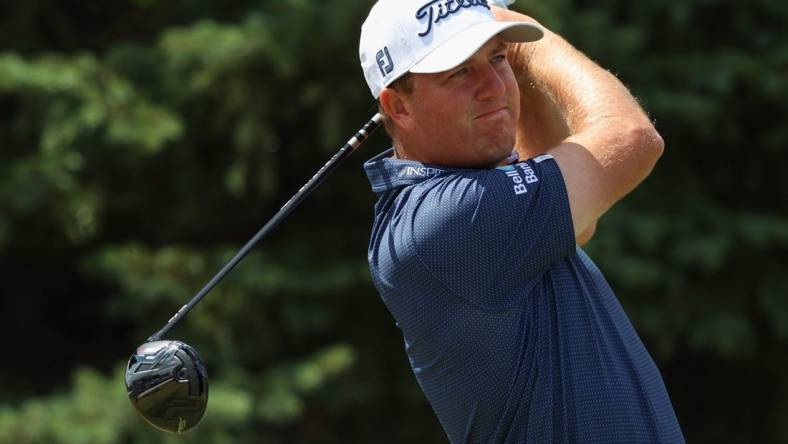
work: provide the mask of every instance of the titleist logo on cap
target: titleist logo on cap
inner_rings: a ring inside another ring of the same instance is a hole
[[[543,34],[541,28],[537,25],[521,21],[496,21],[492,6],[510,3],[514,0],[377,0],[363,24],[359,46],[359,57],[372,97],[379,98],[382,91],[397,79],[409,72],[426,74],[444,72],[457,66],[472,56],[484,43],[497,36],[505,42],[528,42],[540,39]]]
[[[442,20],[448,18],[449,16],[458,12],[462,9],[477,6],[482,6],[490,10],[487,0],[431,0],[419,8],[416,14],[416,18],[420,20],[427,18],[427,28],[418,34],[421,38],[430,34],[433,28],[433,24],[437,24]]]

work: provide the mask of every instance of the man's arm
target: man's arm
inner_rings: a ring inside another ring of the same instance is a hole
[[[636,187],[650,173],[663,150],[664,143],[643,110],[623,85],[611,74],[594,63],[556,34],[546,29],[544,39],[534,43],[511,45],[510,61],[517,77],[521,92],[522,109],[518,135],[518,145],[526,155],[543,151],[553,155],[561,169],[567,189],[576,239],[580,242],[590,237],[597,221],[612,205]],[[518,13],[496,8],[495,13],[499,20],[535,20]]]
[[[597,225],[597,221],[594,221],[584,232],[579,235],[576,235],[576,242],[579,246],[583,246],[588,243],[596,232]]]

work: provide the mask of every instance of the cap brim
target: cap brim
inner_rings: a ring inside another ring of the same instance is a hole
[[[469,58],[493,37],[500,35],[505,42],[529,42],[541,39],[544,35],[542,28],[537,25],[526,22],[507,22],[491,21],[470,26],[451,38],[431,52],[413,66],[409,71],[415,73],[434,73],[443,72],[455,68]]]

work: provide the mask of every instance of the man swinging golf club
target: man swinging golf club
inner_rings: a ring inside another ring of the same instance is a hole
[[[524,15],[492,7],[487,0],[380,0],[375,4],[361,30],[360,57],[366,80],[385,117],[394,148],[364,164],[373,189],[378,195],[368,257],[374,283],[401,330],[412,370],[451,442],[460,443],[670,443],[684,441],[661,376],[600,271],[579,246],[592,236],[598,218],[648,176],[663,150],[663,141],[625,86],[554,33]]]

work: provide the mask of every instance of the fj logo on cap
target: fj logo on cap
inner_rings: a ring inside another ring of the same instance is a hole
[[[420,20],[427,18],[427,29],[417,35],[424,37],[431,33],[433,25],[438,23],[442,20],[448,18],[449,16],[458,12],[462,9],[477,6],[482,6],[490,10],[487,0],[431,0],[418,9],[415,17]]]
[[[376,56],[377,63],[380,69],[382,77],[385,77],[393,71],[394,65],[387,47],[384,48],[378,52]]]

